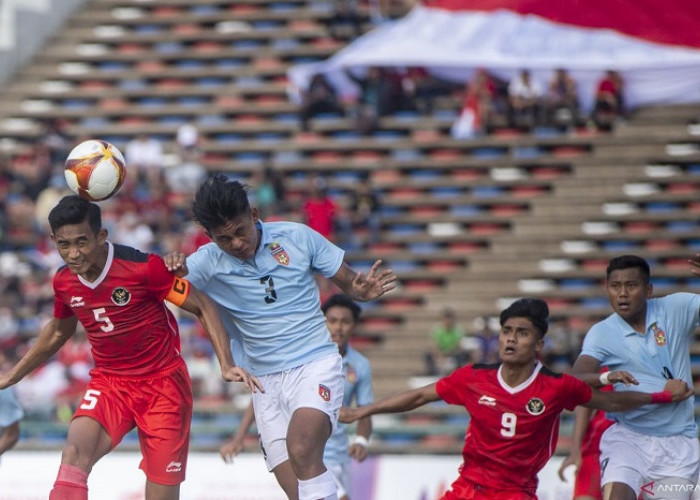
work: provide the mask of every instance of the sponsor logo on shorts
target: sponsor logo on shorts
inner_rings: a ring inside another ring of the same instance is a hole
[[[545,409],[545,405],[543,401],[539,398],[533,397],[528,402],[526,406],[527,411],[532,415],[539,415],[543,413]]]
[[[481,405],[491,406],[495,406],[496,404],[496,399],[492,397],[484,395],[482,395],[477,403]]]
[[[653,495],[654,481],[649,482],[649,483],[642,485],[641,490],[641,492],[649,495]]]
[[[180,472],[182,469],[182,463],[180,462],[175,461],[171,461],[166,467],[165,471],[169,473]]]
[[[323,384],[319,384],[318,391],[318,392],[322,399],[327,402],[330,401],[331,396],[331,392],[329,388]]]
[[[112,291],[111,298],[114,304],[118,306],[123,306],[127,305],[130,301],[131,297],[131,293],[126,289],[122,287],[117,287]]]

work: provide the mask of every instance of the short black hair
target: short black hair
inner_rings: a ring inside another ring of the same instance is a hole
[[[542,337],[547,333],[548,327],[549,308],[547,304],[544,300],[532,298],[522,298],[517,300],[501,312],[500,317],[500,325],[503,326],[508,319],[515,317],[520,317],[529,319],[532,323],[540,332]]]
[[[346,295],[342,294],[335,294],[326,300],[322,307],[322,309],[324,316],[329,308],[336,307],[343,307],[348,309],[351,311],[353,318],[356,323],[359,321],[361,310],[360,306],[351,299]]]
[[[623,255],[611,259],[607,268],[606,277],[609,279],[612,272],[619,270],[634,268],[639,269],[646,283],[648,283],[651,275],[649,263],[643,258],[636,255]]]
[[[100,207],[96,204],[83,199],[76,195],[64,196],[55,207],[49,213],[48,219],[51,230],[54,234],[62,227],[67,225],[80,224],[86,220],[94,234],[98,234],[102,227]]]
[[[204,227],[208,232],[214,229],[225,225],[231,220],[251,213],[251,208],[247,194],[247,188],[238,181],[233,181],[223,174],[214,174],[200,185],[195,195],[192,207],[194,220]]]

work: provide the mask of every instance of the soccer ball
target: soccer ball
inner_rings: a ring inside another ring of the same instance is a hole
[[[126,174],[126,169],[124,157],[116,147],[104,140],[87,140],[76,146],[69,154],[65,162],[64,174],[68,187],[81,198],[91,201],[102,201],[114,195],[123,184]]]

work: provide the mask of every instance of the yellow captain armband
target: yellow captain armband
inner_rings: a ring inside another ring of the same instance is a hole
[[[177,306],[180,306],[184,303],[188,296],[190,291],[190,283],[186,280],[182,278],[175,278],[172,285],[170,290],[164,299],[172,303]]]

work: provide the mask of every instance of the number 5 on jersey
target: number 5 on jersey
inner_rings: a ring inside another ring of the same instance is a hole
[[[87,410],[91,410],[95,408],[97,404],[98,400],[98,396],[102,395],[100,391],[92,389],[88,389],[83,397],[84,403],[80,405],[80,409]]]

